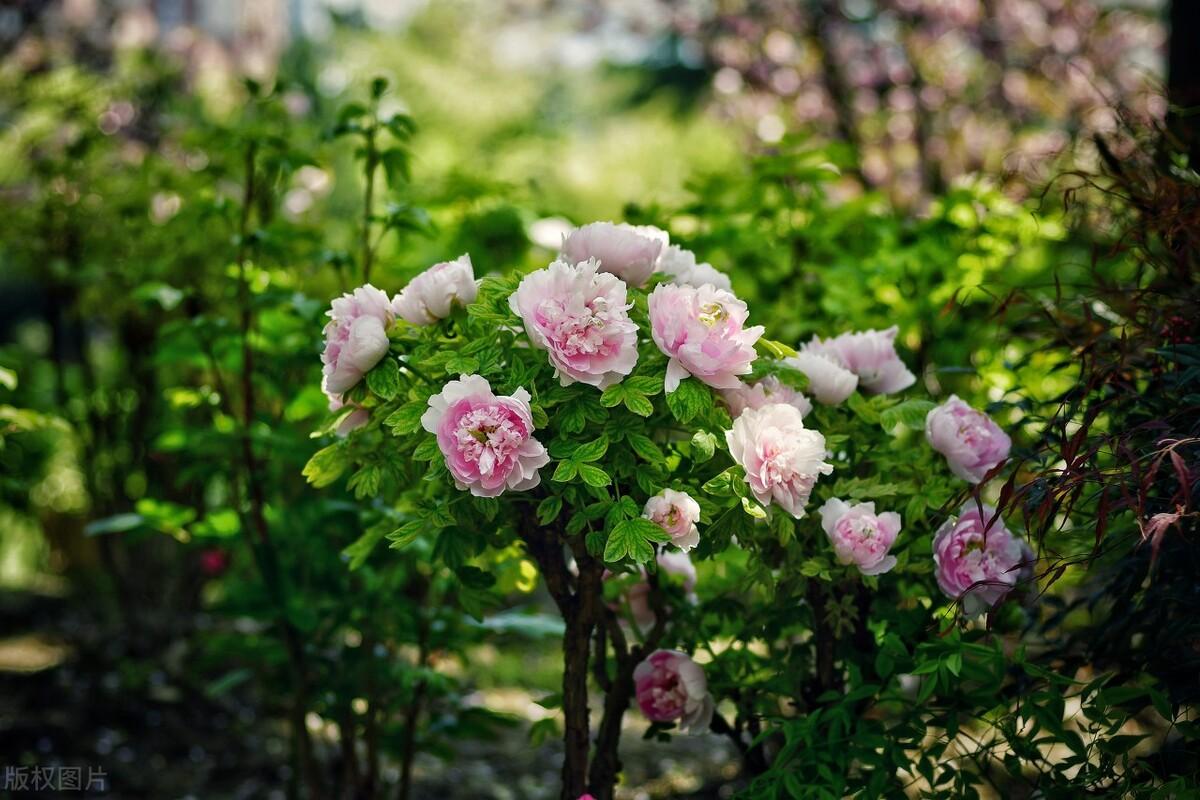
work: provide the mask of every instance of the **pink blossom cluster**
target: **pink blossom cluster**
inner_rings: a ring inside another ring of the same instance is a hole
[[[1024,542],[1010,532],[992,507],[968,502],[957,518],[951,518],[934,534],[933,555],[938,585],[947,597],[961,602],[964,614],[972,618],[995,606],[1009,594],[1022,578],[1022,567],[1032,565],[1032,552]]]
[[[708,691],[704,670],[686,654],[679,651],[659,649],[637,665],[633,674],[637,702],[644,715],[653,722],[678,722],[682,729],[692,734],[704,732],[711,721],[714,711],[714,702]]]

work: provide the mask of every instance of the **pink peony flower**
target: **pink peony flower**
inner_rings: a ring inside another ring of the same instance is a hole
[[[661,577],[674,577],[683,579],[683,587],[690,601],[695,602],[694,590],[697,580],[696,570],[687,552],[677,550],[669,551],[664,550],[659,552],[657,559]],[[629,586],[625,591],[624,596],[635,624],[641,632],[647,631],[652,628],[657,618],[649,599],[651,587],[642,571],[642,580]]]
[[[389,345],[387,330],[395,319],[386,294],[372,286],[367,284],[333,301],[331,309],[327,314],[330,318],[323,331],[326,340],[322,358],[324,367],[322,387],[328,396],[340,395],[358,383],[366,372],[376,365],[388,351]]]
[[[633,226],[623,223],[595,222],[580,227],[564,238],[560,253],[560,259],[567,264],[579,264],[594,258],[598,263],[600,271],[613,274],[633,286],[643,286],[654,271],[661,252],[666,244],[666,233],[647,226]]]
[[[1007,596],[1019,579],[1021,565],[1027,556],[1022,541],[1013,535],[998,518],[985,530],[987,523],[995,514],[995,509],[983,505],[983,515],[974,502],[967,502],[957,520],[952,518],[942,525],[934,536],[933,554],[938,585],[949,598],[962,601],[964,613],[971,618],[996,605]]]
[[[892,511],[876,514],[873,502],[850,504],[833,497],[824,503],[820,510],[823,528],[833,546],[840,564],[855,564],[863,575],[879,575],[889,571],[897,564],[897,559],[888,553],[901,529],[901,517]]]
[[[800,371],[808,378],[810,391],[817,401],[825,405],[836,405],[845,401],[857,388],[859,380],[858,376],[846,369],[837,357],[805,350],[792,357],[784,359],[784,364]]]
[[[899,329],[894,326],[886,330],[872,330],[842,334],[834,338],[823,341],[816,337],[804,347],[804,351],[834,358],[843,366],[858,377],[859,386],[868,391],[881,394],[891,394],[911,386],[916,378],[901,360],[895,350],[894,341]]]
[[[671,282],[677,285],[686,285],[698,287],[707,284],[732,293],[732,285],[729,277],[705,262],[698,263],[694,254],[690,251],[675,245],[670,245],[665,248],[658,261],[658,271],[669,277]]]
[[[632,371],[637,361],[637,327],[629,318],[626,285],[614,275],[598,273],[596,262],[590,260],[573,266],[557,261],[547,268],[527,275],[509,299],[510,308],[522,318],[527,333],[534,346],[547,351],[561,383],[565,386],[577,381],[603,389],[618,382]]]
[[[429,408],[421,418],[423,429],[435,435],[448,467],[459,489],[469,489],[474,496],[495,497],[507,490],[523,491],[537,486],[540,481],[539,469],[550,461],[544,446],[532,436],[534,429],[529,402],[531,396],[521,387],[512,396],[500,397],[494,395],[487,380],[475,374],[448,382],[440,393],[429,398]]]
[[[804,509],[817,478],[832,473],[832,465],[824,461],[826,454],[824,437],[818,432],[804,428],[801,412],[791,405],[777,403],[745,411],[734,420],[732,430],[726,432],[727,444],[733,460],[745,469],[747,482],[756,498],[763,504],[773,501],[797,518],[804,517]]]
[[[438,263],[419,274],[393,299],[392,308],[396,315],[415,325],[430,325],[449,316],[454,305],[467,305],[474,301],[478,290],[469,253],[453,261]]]
[[[946,457],[950,469],[957,477],[972,483],[980,483],[988,472],[1007,458],[1011,447],[1011,438],[985,414],[972,408],[953,394],[946,402],[930,411],[925,422],[926,437],[931,446]]]
[[[681,729],[694,734],[704,732],[713,717],[714,703],[709,693],[703,669],[683,652],[659,649],[636,666],[633,676],[638,705],[647,718],[654,722],[679,722]]]
[[[734,389],[742,384],[737,376],[749,373],[756,356],[754,345],[764,332],[763,326],[743,327],[749,314],[746,305],[731,293],[709,285],[696,287],[662,284],[655,288],[648,300],[652,336],[659,349],[670,358],[666,372],[665,385],[667,393],[673,392],[682,380],[690,375],[715,388]]]
[[[670,489],[665,489],[658,494],[650,498],[644,506],[643,517],[655,523],[671,536],[672,543],[685,552],[693,548],[699,543],[699,535],[696,523],[700,517],[700,508],[697,502],[686,493]]]
[[[755,409],[774,403],[782,403],[793,405],[805,416],[811,412],[812,404],[804,395],[781,381],[775,375],[769,375],[752,384],[741,383],[738,387],[721,391],[722,398],[729,409],[731,416],[735,418],[748,408]]]

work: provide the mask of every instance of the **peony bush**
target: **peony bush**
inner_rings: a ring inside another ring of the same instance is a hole
[[[325,332],[325,390],[335,411],[324,431],[338,435],[305,470],[314,484],[325,485],[349,470],[359,497],[381,500],[397,519],[393,532],[372,531],[405,558],[428,551],[459,578],[464,609],[480,617],[504,600],[493,588],[507,560],[533,562],[564,623],[562,694],[546,704],[561,705],[563,728],[562,798],[611,798],[621,773],[620,738],[624,716],[636,705],[654,736],[710,732],[729,737],[744,757],[748,776],[787,767],[787,725],[847,697],[859,702],[881,690],[865,684],[863,663],[878,676],[885,654],[910,647],[897,637],[936,639],[936,592],[968,618],[996,610],[1031,573],[1033,554],[979,498],[979,483],[1002,468],[1011,442],[995,423],[954,396],[938,407],[922,396],[896,345],[898,330],[834,331],[793,348],[768,338],[724,276],[655,228],[600,222],[572,231],[551,263],[526,275],[475,277],[469,255],[433,266],[389,297],[368,285],[334,301]],[[879,610],[899,608],[910,617],[903,626]],[[433,540],[429,551],[414,550],[417,539]]]

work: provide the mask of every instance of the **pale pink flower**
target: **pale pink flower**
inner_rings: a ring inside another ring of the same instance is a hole
[[[995,510],[988,506],[980,507],[969,501],[957,519],[951,518],[939,528],[933,539],[933,555],[938,586],[949,597],[962,602],[964,614],[973,617],[996,605],[1008,595],[1018,581],[1021,564],[1026,558],[1022,542],[1009,531],[998,516],[988,529],[987,524],[995,515]]]
[[[642,287],[654,271],[661,252],[665,245],[666,233],[655,228],[608,222],[595,222],[580,227],[564,238],[559,258],[567,264],[579,264],[594,258],[598,263],[600,271],[616,275],[630,285]]]
[[[322,388],[329,397],[339,396],[359,382],[365,374],[381,360],[389,349],[388,329],[395,319],[387,295],[368,283],[334,300],[327,315],[331,318],[324,328],[325,346],[322,354],[323,368]]]
[[[695,734],[705,731],[713,717],[714,703],[708,691],[704,670],[686,654],[679,651],[659,649],[636,666],[633,676],[638,705],[647,718],[654,722],[678,722],[682,730]]]
[[[818,432],[804,428],[801,412],[792,405],[772,404],[756,409],[748,409],[734,420],[732,430],[726,432],[727,444],[733,460],[744,468],[747,482],[756,499],[763,504],[774,502],[796,518],[804,517],[806,504],[818,477],[832,473],[833,466],[826,462],[825,438]]]
[[[859,386],[867,391],[880,394],[891,394],[909,387],[915,382],[915,377],[896,353],[894,342],[899,327],[894,326],[888,329],[846,333],[824,341],[814,336],[811,342],[803,347],[806,352],[835,357],[840,364],[857,376]]]
[[[700,520],[700,508],[698,503],[687,493],[665,488],[658,494],[648,499],[644,507],[643,517],[655,523],[671,536],[672,543],[684,551],[691,550],[699,543],[699,535],[696,523]]]
[[[668,245],[660,256],[657,271],[668,277],[671,283],[698,287],[707,284],[732,293],[732,285],[729,277],[706,262],[697,262],[694,253],[676,245]]]
[[[949,468],[959,478],[976,484],[983,480],[987,473],[1007,458],[1011,447],[1011,439],[989,416],[972,408],[953,394],[946,402],[930,411],[925,422],[926,437],[931,447],[946,457]]]
[[[559,261],[525,277],[509,300],[510,307],[522,320],[533,346],[546,350],[563,387],[578,381],[603,389],[618,382],[632,371],[637,361],[637,327],[628,317],[627,285],[614,275],[598,272],[596,261],[588,260],[573,266]]]
[[[803,394],[781,381],[777,376],[769,375],[752,384],[741,383],[737,388],[721,390],[722,398],[729,409],[731,416],[735,418],[748,408],[755,409],[773,403],[783,403],[795,406],[805,417],[812,411],[812,404]]]
[[[897,559],[888,553],[901,529],[901,519],[898,513],[888,512],[876,514],[873,502],[850,504],[832,497],[824,503],[820,510],[823,528],[833,546],[839,563],[856,565],[863,575],[879,575],[889,571],[897,564]]]
[[[664,550],[660,551],[656,558],[660,577],[669,577],[682,578],[684,590],[689,601],[696,602],[694,591],[697,580],[697,572],[687,552],[679,550]],[[644,632],[652,628],[657,618],[649,599],[651,587],[642,568],[642,580],[627,587],[624,593],[632,617],[639,630]]]
[[[817,401],[825,405],[836,405],[842,403],[856,390],[859,380],[858,376],[846,369],[837,358],[815,352],[803,351],[794,356],[784,359],[783,363],[803,373],[809,380],[809,390]]]
[[[666,393],[673,392],[682,380],[690,375],[715,388],[734,389],[741,383],[737,376],[749,373],[756,356],[754,345],[765,330],[762,326],[744,327],[748,314],[747,305],[729,292],[708,285],[700,287],[659,284],[650,295],[648,301],[652,337],[659,349],[669,357],[665,380]]]
[[[474,301],[478,290],[469,253],[452,261],[435,264],[415,277],[393,300],[392,306],[396,315],[415,325],[430,325],[449,316],[454,305],[466,306]]]
[[[469,489],[472,494],[481,497],[495,497],[507,490],[524,491],[537,486],[540,481],[539,469],[550,461],[544,446],[534,438],[529,393],[521,387],[512,396],[496,397],[487,380],[475,374],[447,382],[440,394],[429,397],[429,407],[420,420],[424,429],[435,434],[447,466],[459,489]]]

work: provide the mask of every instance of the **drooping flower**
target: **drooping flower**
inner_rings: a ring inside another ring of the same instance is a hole
[[[685,552],[693,548],[699,543],[699,532],[696,524],[700,518],[700,508],[698,503],[687,493],[665,488],[658,494],[648,499],[643,509],[643,517],[655,523],[671,536],[672,543]]]
[[[495,497],[507,490],[524,491],[537,486],[540,481],[539,469],[549,462],[549,456],[541,443],[533,437],[534,428],[527,390],[520,388],[510,396],[495,396],[487,380],[476,374],[447,382],[440,393],[429,398],[429,407],[420,420],[424,429],[435,434],[447,466],[459,489],[468,489],[474,496]]]
[[[818,477],[832,473],[833,466],[826,462],[825,438],[818,432],[804,428],[801,412],[791,405],[777,403],[745,411],[734,420],[732,429],[726,432],[727,444],[733,460],[744,468],[748,485],[758,501],[765,504],[773,501],[796,518],[804,517],[806,504]]]
[[[703,669],[686,654],[679,651],[659,649],[636,666],[633,676],[638,705],[647,718],[654,722],[678,722],[681,729],[693,734],[702,733],[708,726],[714,713],[714,702],[709,693]]]
[[[565,386],[577,381],[603,389],[618,382],[632,371],[637,361],[637,327],[628,317],[627,286],[614,275],[598,272],[596,261],[589,260],[574,266],[558,261],[525,277],[509,300],[510,309],[522,318],[527,333],[534,346],[547,351],[561,383]]]
[[[867,391],[880,394],[891,394],[909,387],[915,382],[915,376],[897,355],[894,342],[899,328],[895,326],[888,329],[845,333],[824,341],[817,337],[803,347],[805,351],[833,358],[858,377],[858,385]]]
[[[430,325],[449,316],[455,304],[465,306],[474,301],[478,291],[469,254],[465,254],[454,260],[435,264],[416,276],[393,300],[392,306],[396,315],[415,325]]]
[[[972,483],[980,483],[988,472],[1007,458],[1011,447],[1011,439],[989,416],[972,408],[953,394],[946,402],[930,411],[926,418],[925,427],[926,437],[931,447],[946,457],[949,468],[957,477]]]
[[[967,502],[957,519],[952,518],[942,525],[934,536],[933,555],[938,585],[948,597],[962,602],[964,614],[973,617],[994,606],[1004,599],[1017,583],[1025,553],[1022,542],[1009,531],[998,517],[987,527],[988,521],[995,517],[995,509],[982,505],[983,514],[975,502]]]
[[[327,315],[331,318],[324,328],[325,346],[322,354],[323,368],[322,388],[329,397],[339,396],[351,388],[384,357],[389,347],[387,329],[395,320],[387,295],[368,283],[334,300]]]
[[[571,265],[579,264],[595,258],[601,272],[614,274],[630,285],[639,287],[644,285],[654,271],[661,252],[666,244],[666,232],[647,226],[634,226],[623,223],[595,222],[580,227],[564,238],[560,253],[560,260]]]
[[[820,509],[823,528],[833,546],[840,563],[856,565],[863,575],[879,575],[889,571],[897,564],[897,559],[888,553],[901,529],[901,517],[895,512],[875,513],[874,502],[850,504],[836,498],[831,498],[824,503]]]
[[[748,374],[756,357],[754,346],[765,330],[762,326],[744,327],[748,314],[746,304],[729,292],[709,285],[697,287],[660,284],[650,295],[648,301],[652,337],[659,349],[670,358],[665,378],[666,393],[673,392],[682,380],[690,375],[715,388],[732,389],[740,385],[739,375]]]
[[[675,245],[668,245],[659,257],[658,271],[669,277],[671,282],[677,285],[688,285],[697,287],[708,284],[732,293],[732,286],[730,277],[706,262],[698,262],[693,252]]]
[[[772,403],[783,403],[795,406],[805,417],[812,411],[812,404],[802,393],[779,380],[777,376],[769,375],[752,384],[741,383],[738,387],[721,391],[722,398],[729,409],[731,417],[736,418],[746,409],[756,409]]]
[[[697,572],[687,552],[680,550],[664,550],[659,551],[656,559],[658,564],[660,577],[681,578],[685,593],[690,602],[696,602],[694,590],[697,579]],[[639,630],[644,632],[652,628],[657,618],[649,598],[651,587],[643,568],[641,580],[629,586],[624,593],[624,597],[629,606],[630,613]]]
[[[784,359],[784,364],[792,367],[803,373],[809,379],[809,390],[817,401],[825,405],[836,405],[842,403],[854,392],[858,385],[859,378],[843,366],[837,358],[814,352],[802,351],[795,356]]]

